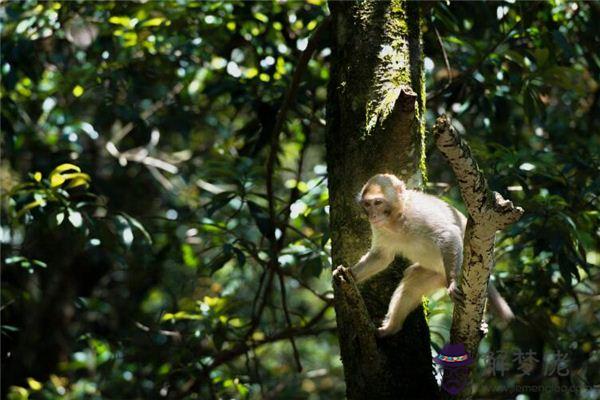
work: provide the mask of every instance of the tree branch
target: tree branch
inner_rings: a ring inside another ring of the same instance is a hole
[[[484,333],[481,329],[489,278],[494,264],[494,243],[496,231],[505,227],[519,219],[523,213],[523,208],[513,206],[512,202],[504,199],[499,193],[490,191],[486,180],[473,157],[470,148],[454,129],[446,116],[442,116],[437,119],[433,132],[437,147],[451,166],[456,176],[463,199],[467,207],[469,215],[464,240],[464,253],[461,277],[459,278],[458,289],[464,296],[464,302],[455,302],[451,332],[451,343],[462,343],[471,357],[476,357],[479,343]],[[463,395],[469,397],[469,391],[465,391]]]
[[[504,199],[499,193],[490,191],[485,178],[472,155],[468,145],[458,134],[451,125],[449,119],[444,115],[437,119],[434,129],[434,136],[438,148],[452,168],[457,178],[462,196],[470,216],[476,223],[484,225],[493,233],[497,230],[501,229],[518,220],[523,213],[523,209],[519,207],[514,207],[511,201]]]
[[[378,380],[385,375],[383,369],[384,364],[381,358],[376,341],[376,329],[372,322],[366,305],[349,268],[338,266],[333,273],[333,280],[334,296],[336,307],[336,318],[338,327],[343,326],[343,330],[338,330],[339,335],[349,336],[349,338],[340,338],[340,346],[342,347],[347,343],[354,343],[356,348],[361,349],[360,354],[356,354],[352,361],[360,365],[356,370],[365,376],[355,378],[369,382],[373,379]],[[341,348],[342,352],[350,349]]]
[[[281,300],[285,318],[288,329],[292,329],[292,323],[287,303],[287,296],[286,292],[284,276],[280,268],[278,268],[278,275],[280,287],[281,295]],[[292,347],[294,359],[296,364],[297,371],[301,372],[303,368],[300,360],[300,356],[295,342],[293,337],[290,337],[290,343]]]

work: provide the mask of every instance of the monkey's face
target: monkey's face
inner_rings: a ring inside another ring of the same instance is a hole
[[[361,191],[359,202],[367,215],[372,226],[379,227],[386,225],[399,213],[399,203],[398,201],[400,194],[404,189],[404,183],[394,176],[387,174],[378,174],[371,178],[365,185]]]
[[[389,202],[382,196],[374,196],[364,195],[361,201],[361,204],[364,210],[368,217],[371,224],[377,227],[384,225],[389,219],[392,212],[392,208]]]

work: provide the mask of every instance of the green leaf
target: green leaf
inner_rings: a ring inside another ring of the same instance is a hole
[[[552,36],[553,40],[564,52],[567,57],[571,57],[573,56],[573,52],[572,47],[563,33],[557,29],[552,32]]]
[[[542,71],[540,71],[539,76],[543,79],[545,83],[562,88],[566,90],[572,90],[582,94],[585,92],[586,87],[586,83],[582,76],[582,73],[570,67],[557,66],[553,66]]]
[[[31,262],[39,267],[43,268],[47,268],[47,264],[46,263],[39,260],[33,259],[35,260],[31,260]]]
[[[541,67],[542,67],[546,64],[549,59],[550,51],[546,48],[540,48],[534,50],[534,55],[536,60],[536,64]]]
[[[1,328],[3,331],[14,332],[18,332],[19,330],[20,329],[15,326],[2,324]]]
[[[265,237],[269,238],[274,235],[274,229],[272,225],[268,214],[266,210],[254,202],[248,200],[248,206],[251,214],[254,219],[259,230]]]
[[[74,180],[73,178],[67,186],[68,189],[71,189],[76,187],[83,186],[86,188],[89,187],[89,180],[88,180],[81,178],[75,178]]]
[[[121,237],[123,241],[123,242],[127,247],[131,246],[132,242],[133,242],[134,236],[132,229],[129,226],[124,228],[121,232]]]
[[[233,256],[232,251],[232,246],[228,244],[223,246],[223,251],[216,257],[212,260],[208,266],[211,274],[215,273],[217,271],[223,267]]]
[[[80,172],[75,172],[73,173],[61,173],[62,177],[66,180],[78,179],[82,179],[88,182],[92,179],[90,177],[88,174]]]
[[[214,196],[209,206],[206,211],[207,216],[210,217],[218,210],[222,208],[228,204],[236,195],[228,192],[224,193],[220,193]]]
[[[22,262],[28,260],[24,257],[20,256],[13,256],[5,259],[5,263],[8,265]]]
[[[23,387],[17,386],[12,386],[9,388],[9,392],[6,399],[10,400],[28,400],[29,398],[29,391]]]
[[[128,221],[132,226],[141,232],[147,242],[150,244],[153,242],[151,236],[147,230],[145,228],[142,223],[141,224],[138,220],[126,213],[121,213]]]
[[[82,226],[83,218],[82,219],[82,214],[80,212],[69,209],[68,212],[68,218],[69,222],[74,226],[72,227],[78,228]]]
[[[63,211],[57,211],[50,220],[50,224],[51,228],[56,228],[60,226],[64,221],[65,217],[65,212]]]
[[[124,216],[119,214],[115,218],[115,220],[121,241],[128,249],[130,247],[133,241],[134,237],[133,230],[131,229],[131,225],[128,219]]]
[[[264,23],[268,23],[269,19],[265,14],[259,12],[255,12],[257,13],[254,13],[254,17],[258,20]]]
[[[186,243],[181,244],[182,258],[185,265],[191,268],[196,268],[199,264],[199,260],[195,254],[193,249],[192,246]]]
[[[72,90],[72,94],[77,98],[82,96],[85,91],[85,89],[80,85],[76,85]]]
[[[165,313],[161,318],[161,322],[167,321],[188,320],[198,320],[202,319],[202,315],[197,314],[193,314],[185,311],[178,311],[180,312],[172,313]]]
[[[145,21],[140,25],[143,27],[151,27],[160,26],[166,19],[162,17],[156,17]]]
[[[81,169],[77,166],[73,164],[68,163],[64,163],[56,167],[51,173],[51,175],[54,174],[60,174],[64,172],[69,171],[81,172]]]
[[[113,24],[120,25],[128,28],[133,26],[131,18],[127,16],[111,16],[108,21]]]
[[[309,259],[305,261],[302,270],[302,275],[305,277],[319,277],[323,269],[323,262],[320,256],[316,256]]]
[[[243,267],[245,265],[246,259],[244,252],[239,249],[235,247],[232,248],[232,249],[236,257],[238,264],[239,267]]]
[[[47,268],[47,264],[40,260],[32,259],[31,260],[26,258],[27,257],[19,256],[13,256],[6,259],[5,260],[5,264],[9,265],[18,263],[23,268],[30,269],[33,265],[37,266],[41,268]]]
[[[49,177],[50,181],[50,185],[53,189],[62,185],[67,181],[71,181],[68,187],[70,188],[88,184],[91,179],[89,175],[85,173],[82,173],[79,167],[72,164],[66,163],[58,166],[51,172]]]
[[[61,185],[65,182],[65,178],[60,174],[54,174],[50,175],[50,184],[52,188],[53,188],[57,187]]]
[[[325,247],[330,237],[329,232],[330,231],[325,231],[322,236],[321,241],[321,247]]]
[[[46,200],[44,199],[39,199],[34,201],[27,204],[22,208],[20,210],[17,214],[17,218],[21,217],[23,214],[29,210],[33,209],[37,207],[42,207],[46,205]]]

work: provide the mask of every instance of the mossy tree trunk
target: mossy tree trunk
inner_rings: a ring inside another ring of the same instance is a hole
[[[331,228],[333,265],[352,266],[370,247],[370,232],[368,223],[361,215],[355,197],[364,182],[373,174],[387,172],[396,174],[413,186],[421,185],[421,168],[423,164],[424,106],[421,30],[421,18],[418,2],[397,1],[387,2],[329,2],[332,18],[332,64],[330,85],[328,91],[327,132],[327,152],[331,213]],[[433,375],[429,331],[421,308],[409,315],[401,332],[389,338],[376,339],[375,328],[385,315],[390,298],[401,278],[406,263],[396,259],[391,267],[362,285],[359,292],[351,276],[341,269],[334,279],[339,339],[349,399],[365,399],[436,398],[440,395]]]

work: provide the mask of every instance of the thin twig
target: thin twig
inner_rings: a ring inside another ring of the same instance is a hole
[[[271,264],[267,268],[266,286],[263,294],[260,298],[258,308],[251,321],[250,327],[244,336],[245,341],[252,335],[258,326],[262,317],[263,312],[270,297],[274,275],[275,268]]]
[[[262,273],[259,280],[259,284],[254,297],[252,304],[251,311],[251,315],[254,317],[256,314],[256,307],[258,300],[260,297],[267,274],[267,270],[265,268]]]
[[[332,298],[332,293],[331,291],[327,291],[324,293],[320,293],[311,288],[311,287],[290,273],[283,270],[282,271],[284,275],[293,279],[297,282],[299,286],[308,291],[316,297],[325,302],[329,302]]]
[[[281,298],[284,314],[288,328],[292,328],[292,323],[289,310],[287,304],[285,284],[284,277],[282,272],[279,267],[278,274],[281,294],[282,300]],[[292,347],[293,351],[294,358],[298,372],[301,372],[303,368],[301,364],[300,357],[296,344],[293,338],[294,337],[290,337],[290,343]]]
[[[432,23],[439,44],[441,49],[446,68],[448,72],[448,85],[452,83],[452,73],[448,57],[445,49],[443,43],[441,36],[436,26]]]

